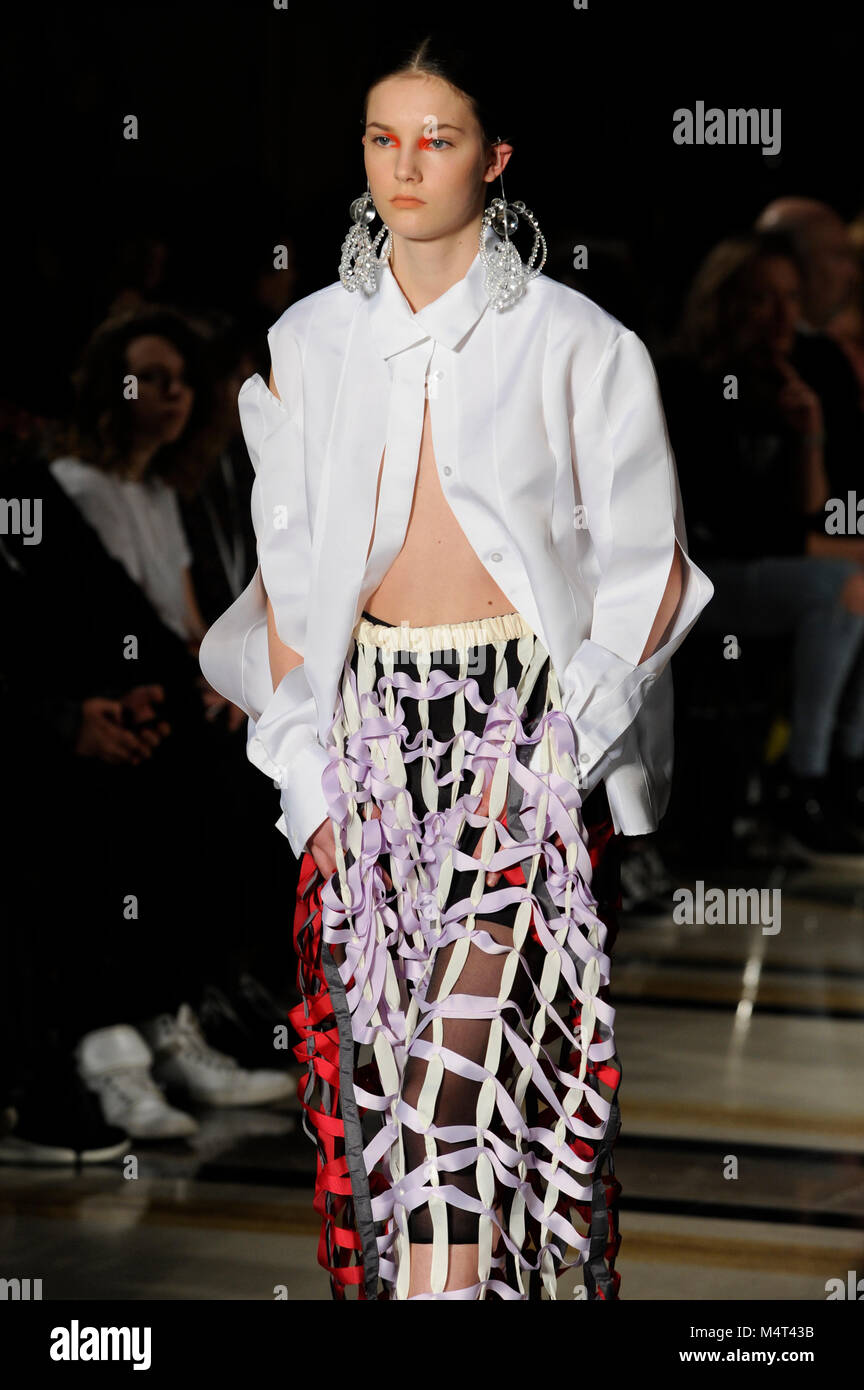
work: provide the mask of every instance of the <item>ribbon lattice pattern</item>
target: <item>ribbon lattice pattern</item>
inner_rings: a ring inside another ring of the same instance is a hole
[[[396,638],[443,629],[392,629],[361,621],[343,670],[323,782],[335,834],[337,870],[325,883],[308,852],[301,863],[294,931],[301,1001],[289,1016],[302,1041],[293,1051],[306,1070],[298,1085],[306,1132],[318,1147],[314,1206],[323,1219],[317,1257],[330,1276],[333,1297],[383,1298],[556,1299],[561,1275],[581,1266],[585,1298],[617,1299],[618,1197],[612,1150],[620,1125],[618,1096],[621,1074],[608,995],[615,901],[614,873],[602,873],[614,835],[608,816],[583,820],[573,726],[562,708],[555,672],[541,642],[517,614],[446,627],[452,661],[423,646],[397,662]],[[467,1241],[478,1246],[477,1282],[463,1288],[448,1287],[450,1247]],[[418,1242],[432,1246],[430,1293],[409,1293],[412,1250]],[[542,749],[537,772],[527,766],[539,744]],[[485,883],[490,868],[503,876],[493,888]],[[457,639],[478,635],[487,640],[477,647]],[[489,790],[488,814],[479,811],[483,789]]]

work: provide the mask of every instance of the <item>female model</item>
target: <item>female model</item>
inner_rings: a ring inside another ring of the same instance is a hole
[[[294,926],[303,1001],[291,1012],[307,1071],[299,1091],[319,1154],[315,1205],[323,1217],[319,1255],[338,1298],[353,1284],[360,1298],[555,1298],[559,1275],[579,1264],[588,1298],[616,1297],[615,1232],[606,1207],[615,1184],[601,1173],[616,1133],[619,1069],[612,1030],[606,927],[592,889],[592,861],[613,825],[588,827],[581,805],[603,777],[615,830],[636,834],[655,828],[668,794],[670,713],[664,668],[712,592],[687,556],[676,479],[651,362],[639,339],[596,305],[532,267],[542,238],[531,213],[515,205],[536,230],[528,267],[514,249],[514,210],[483,200],[511,157],[462,68],[435,58],[429,39],[369,87],[363,119],[368,194],[357,200],[337,282],[291,306],[270,330],[271,389],[256,374],[238,397],[256,477],[252,498],[260,565],[247,590],[208,632],[199,656],[209,683],[250,713],[248,757],[282,787],[280,827],[303,860]],[[370,243],[365,220],[372,203],[385,224]]]

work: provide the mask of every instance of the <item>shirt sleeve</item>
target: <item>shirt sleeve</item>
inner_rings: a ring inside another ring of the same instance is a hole
[[[590,385],[574,401],[571,423],[571,447],[577,500],[581,503],[596,558],[597,574],[591,631],[572,655],[560,677],[562,703],[576,734],[581,785],[587,795],[615,762],[616,750],[646,697],[714,592],[710,581],[689,558],[678,479],[654,366],[645,345],[632,330],[624,330],[614,339]],[[682,591],[677,610],[654,653],[639,664],[665,592],[676,546],[682,559]]]
[[[279,637],[301,655],[304,649],[311,548],[305,490],[302,434],[291,412],[256,373],[243,384],[238,399],[242,430],[255,472],[250,503],[257,544],[258,568],[246,589],[207,631],[199,650],[199,663],[208,683],[249,714],[247,757],[278,785],[283,815],[277,823],[299,858],[311,833],[325,820],[329,812],[320,779],[330,757],[318,739],[316,703],[302,663],[287,673],[274,692],[270,673],[267,627],[267,597],[272,603]],[[290,356],[284,341],[280,345],[280,364],[283,375]],[[282,376],[277,384],[282,394]]]

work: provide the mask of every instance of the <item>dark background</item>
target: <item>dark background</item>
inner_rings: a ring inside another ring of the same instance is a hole
[[[255,268],[272,261],[272,246],[292,236],[299,248],[300,296],[335,280],[351,200],[365,189],[359,121],[362,75],[369,56],[419,16],[414,6],[289,5],[279,11],[267,0],[238,5],[114,3],[7,11],[0,71],[4,140],[3,294],[8,389],[47,414],[65,402],[70,359],[101,315],[107,277],[118,243],[136,229],[163,234],[170,243],[169,285],[184,308],[235,308]],[[612,257],[630,254],[634,287],[586,279],[585,290],[653,343],[672,326],[692,270],[718,237],[748,226],[768,200],[787,193],[826,199],[847,219],[864,207],[860,45],[854,6],[774,4],[641,4],[593,0],[585,11],[561,1],[512,7],[431,5],[418,17],[479,35],[493,32],[509,56],[500,76],[520,120],[505,191],[534,208],[550,246],[549,274],[562,264],[551,249],[585,242]],[[753,146],[678,146],[672,141],[673,111],[701,99],[709,106],[782,108],[782,152],[772,159]],[[123,139],[123,118],[133,112],[139,119],[139,140]]]

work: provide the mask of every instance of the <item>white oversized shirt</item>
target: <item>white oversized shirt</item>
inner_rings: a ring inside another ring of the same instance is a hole
[[[243,431],[256,473],[251,500],[260,563],[248,587],[208,630],[198,656],[209,684],[249,714],[247,754],[281,789],[281,828],[297,856],[328,813],[320,776],[328,761],[326,741],[355,621],[402,547],[411,508],[427,392],[435,461],[444,495],[477,556],[548,650],[576,736],[583,796],[603,777],[616,830],[635,835],[655,829],[667,805],[672,765],[672,689],[667,663],[714,592],[711,583],[688,556],[677,476],[652,360],[640,337],[582,294],[541,273],[517,302],[499,313],[488,304],[479,252],[464,278],[414,314],[386,262],[375,293],[347,292],[339,280],[288,307],[268,332],[277,399],[257,372],[242,384],[238,399]],[[683,592],[674,618],[655,654],[639,664],[668,581],[676,540],[682,554]],[[269,594],[280,638],[304,658],[272,691],[265,611]],[[368,558],[381,453],[385,455],[373,549]]]

